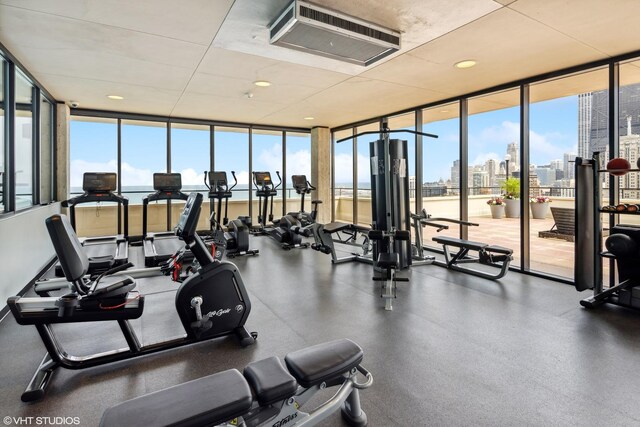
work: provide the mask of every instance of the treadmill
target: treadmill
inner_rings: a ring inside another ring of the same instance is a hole
[[[143,199],[143,244],[146,267],[155,267],[167,260],[175,253],[184,247],[185,243],[172,231],[152,233],[147,233],[148,223],[148,206],[149,202],[164,200],[187,200],[188,195],[181,191],[181,175],[178,173],[154,173],[153,178],[154,192]]]
[[[124,207],[124,235],[120,234],[121,228],[120,220],[118,220],[118,236],[95,237],[80,239],[89,260],[89,268],[88,273],[92,275],[99,274],[112,268],[128,262],[128,198],[114,193],[117,187],[117,173],[93,172],[88,172],[83,175],[83,194],[61,202],[61,207],[68,207],[71,225],[76,231],[76,221],[75,210],[76,206],[85,203],[115,202]],[[62,278],[64,274],[59,263],[55,267],[55,275]]]

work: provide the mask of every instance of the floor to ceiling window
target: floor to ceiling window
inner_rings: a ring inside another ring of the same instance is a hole
[[[607,127],[608,107],[608,69],[599,70],[537,83],[530,86],[530,109],[529,156],[530,181],[529,208],[531,212],[530,221],[530,269],[567,278],[573,278],[574,252],[573,233],[565,233],[562,226],[563,218],[572,218],[575,214],[575,159],[578,155],[589,158],[594,151],[608,152],[608,131]],[[554,227],[557,219],[561,224]]]
[[[55,196],[53,185],[54,156],[53,149],[53,106],[44,96],[40,95],[40,124],[39,128],[40,134],[40,191],[40,197],[39,202],[43,204],[51,202]]]
[[[507,247],[514,250],[514,267],[520,264],[520,176],[520,127],[519,88],[469,99],[468,104],[469,113],[468,124],[468,180],[466,184],[469,189],[468,202],[469,220],[480,225],[468,227],[468,239]],[[505,209],[506,215],[500,219],[492,217],[492,205],[486,203],[500,196],[506,204]]]
[[[167,124],[163,122],[140,121],[134,120],[121,120],[121,181],[120,192],[129,199],[129,210],[133,217],[139,215],[137,205],[141,205],[144,198],[154,191],[153,184],[153,173],[167,173]],[[174,226],[166,208],[167,201],[156,201],[148,204],[147,230],[151,232],[168,231]],[[130,225],[130,232],[135,233],[139,230],[135,222]]]
[[[270,225],[269,216],[271,213],[274,219],[279,219],[283,214],[283,192],[285,176],[283,176],[283,147],[282,143],[283,131],[277,131],[254,129],[252,132],[252,165],[253,171],[257,171],[270,172],[273,183],[277,188],[277,194],[273,198],[273,204],[269,204],[267,211],[266,225]],[[259,209],[259,203],[256,196],[253,200],[253,216],[252,221],[257,224]]]
[[[4,86],[5,78],[5,71],[7,67],[6,61],[0,56],[0,213],[7,211],[6,200],[6,194],[5,190],[6,186],[6,173],[7,169],[5,153],[5,105],[6,99]]]
[[[287,182],[287,205],[286,212],[296,212],[300,211],[301,205],[301,195],[298,195],[294,189],[291,179],[292,175],[304,175],[308,181],[311,181],[311,139],[310,134],[304,133],[286,132],[286,160]],[[314,194],[309,194],[305,196],[304,211],[311,212],[313,208],[311,201]],[[314,187],[317,183],[310,182]]]
[[[423,182],[415,187],[419,197],[422,197],[422,205],[426,213],[434,218],[443,218],[456,220],[460,219],[460,134],[459,103],[456,102],[422,110],[422,132],[438,135],[437,139],[423,137],[422,150],[422,166]],[[432,227],[424,227],[422,235],[424,246],[440,247],[431,238],[438,236],[446,236],[458,238],[460,234],[460,228],[456,223],[444,223],[450,228],[438,232]]]
[[[16,103],[15,126],[15,185],[16,193],[15,204],[16,210],[24,209],[33,205],[33,176],[34,172],[33,167],[34,160],[33,155],[33,84],[20,72],[16,70],[15,81],[15,99]]]
[[[235,218],[249,215],[249,196],[253,188],[249,164],[249,130],[245,128],[214,126],[214,170],[219,171],[225,171],[230,185],[234,185],[234,180],[232,174],[232,170],[235,174],[238,182],[237,186],[233,189],[232,198],[229,202],[229,218]]]
[[[380,123],[376,122],[356,127],[356,134],[367,132],[375,132],[377,133],[359,136],[355,139],[356,143],[356,160],[355,164],[357,176],[357,182],[355,194],[356,198],[357,216],[355,223],[366,226],[370,226],[372,222],[372,201],[370,155],[370,143],[379,139]],[[345,141],[345,145],[351,141]]]
[[[334,174],[333,178],[334,206],[334,220],[339,221],[351,223],[355,221],[353,217],[354,211],[353,159],[354,145],[352,139],[337,143],[336,141],[353,135],[353,129],[333,132],[333,141],[334,155],[333,164]]]

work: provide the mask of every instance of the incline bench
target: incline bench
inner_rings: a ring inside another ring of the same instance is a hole
[[[460,239],[441,236],[443,237],[435,237],[431,240],[443,245],[446,264],[444,266],[450,269],[467,273],[481,277],[494,280],[500,279],[507,273],[509,265],[512,259],[513,250],[504,247]],[[461,264],[478,263],[499,269],[498,274],[491,274],[485,271],[464,267]],[[458,252],[452,256],[448,246],[458,247]],[[478,257],[473,257],[469,256],[469,251],[473,251],[478,252]]]
[[[337,264],[354,261],[358,262],[373,263],[371,257],[367,256],[369,251],[369,239],[368,234],[371,229],[367,227],[349,223],[337,222],[325,224],[313,223],[311,228],[315,243],[311,245],[312,249],[331,255],[333,264]],[[334,243],[337,243],[360,247],[362,249],[361,253],[353,253],[349,256],[339,258],[336,253]],[[358,243],[358,238],[363,237],[362,243]]]

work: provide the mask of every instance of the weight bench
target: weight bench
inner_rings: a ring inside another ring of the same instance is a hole
[[[361,410],[358,390],[369,387],[373,381],[371,374],[360,366],[364,353],[356,343],[347,339],[341,339],[289,353],[285,358],[286,369],[278,357],[272,357],[248,364],[242,374],[234,368],[126,401],[106,410],[101,420],[100,427],[127,426],[209,426],[213,425],[234,426],[278,426],[315,425],[341,407],[342,416],[351,426],[365,426],[367,422],[366,414]],[[298,409],[312,398],[315,393],[326,388],[339,386],[338,391],[326,402],[308,414]],[[361,384],[356,381],[357,371],[366,376],[368,382]]]
[[[452,270],[460,271],[466,273],[493,280],[500,279],[506,275],[510,263],[513,258],[512,256],[513,250],[500,246],[442,236],[443,237],[434,237],[432,240],[442,245],[444,250],[445,262],[444,266],[440,261],[436,263]],[[470,263],[477,263],[490,266],[499,269],[498,274],[491,274],[487,272],[462,266]],[[449,249],[450,246],[457,247],[459,251],[452,255]],[[474,251],[478,253],[477,257],[469,256],[469,251]]]
[[[326,224],[321,224],[315,223],[310,226],[315,242],[311,245],[312,249],[331,255],[333,264],[337,264],[354,261],[357,262],[373,263],[372,259],[368,256],[370,249],[370,241],[368,235],[371,228],[355,224],[340,222],[333,222]],[[361,247],[361,253],[352,252],[350,256],[338,257],[335,250],[335,243]],[[362,243],[357,243],[360,236],[364,237]]]

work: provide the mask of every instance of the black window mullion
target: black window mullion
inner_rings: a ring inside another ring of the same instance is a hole
[[[5,121],[6,125],[5,134],[5,153],[6,157],[5,184],[4,188],[5,198],[5,207],[6,211],[11,212],[15,211],[15,121],[16,115],[15,92],[15,76],[16,68],[13,63],[8,62],[6,67],[5,86]]]
[[[40,135],[41,127],[40,118],[41,120],[40,95],[40,91],[38,87],[34,85],[32,88],[32,205],[38,205],[41,201],[40,187],[41,173],[40,169],[41,161],[41,155],[40,151],[41,145]]]
[[[460,142],[459,163],[459,173],[460,215],[460,220],[464,221],[468,221],[468,198],[469,194],[468,183],[468,99],[464,98],[460,100],[459,107],[459,127]],[[460,228],[460,236],[463,240],[468,238],[468,227],[463,224]]]

